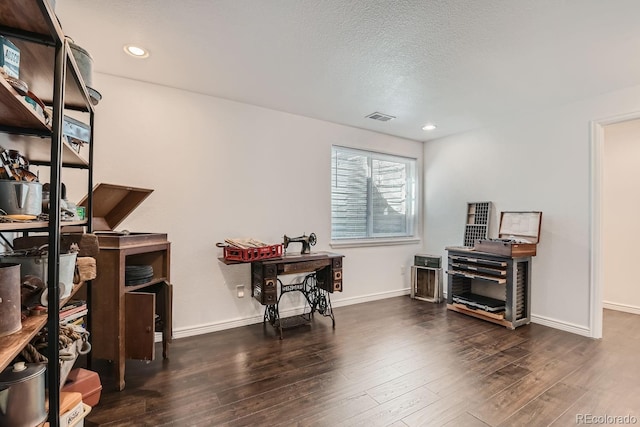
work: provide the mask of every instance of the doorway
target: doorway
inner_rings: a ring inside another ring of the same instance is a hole
[[[640,178],[640,174],[634,171],[638,168],[630,162],[632,158],[640,158],[640,143],[633,143],[640,140],[640,112],[603,120],[591,123],[591,240],[590,303],[591,307],[590,330],[592,338],[602,338],[604,308],[640,314],[640,290],[628,280],[629,271],[637,262],[627,258],[636,254],[633,239],[634,227],[632,205],[640,209],[640,195],[636,196],[634,186]]]

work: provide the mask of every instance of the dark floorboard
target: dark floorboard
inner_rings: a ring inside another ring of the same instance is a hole
[[[579,416],[615,416],[640,417],[640,316],[605,310],[604,339],[595,340],[534,324],[512,330],[447,310],[444,304],[435,304],[399,297],[334,309],[337,327],[333,330],[329,319],[317,316],[310,325],[284,331],[285,339],[278,339],[274,330],[259,324],[174,341],[170,348],[170,359],[149,362],[127,361],[125,390],[117,393],[106,366],[98,366],[104,388],[99,405],[93,408],[84,423],[89,426],[386,426],[398,427],[425,426],[574,426]]]

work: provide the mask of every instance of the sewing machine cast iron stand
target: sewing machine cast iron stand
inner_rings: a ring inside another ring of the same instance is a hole
[[[289,328],[310,323],[315,311],[326,317],[330,317],[332,321],[332,326],[335,330],[335,318],[332,309],[329,293],[317,286],[316,273],[306,275],[302,283],[295,283],[284,285],[279,278],[277,280],[280,286],[280,294],[275,305],[266,305],[263,321],[263,325],[268,322],[279,331],[280,339],[283,339],[283,329]],[[308,312],[306,308],[303,313],[297,317],[281,318],[279,312],[279,307],[282,296],[290,292],[299,292],[303,294],[308,304]]]
[[[278,330],[281,340],[283,336],[283,329],[309,323],[315,312],[332,319],[332,327],[335,327],[335,319],[331,306],[330,293],[342,291],[342,265],[343,255],[325,252],[316,252],[311,254],[284,255],[283,257],[252,262],[252,296],[265,306],[263,322],[268,322]],[[281,318],[279,307],[283,295],[290,292],[299,292],[304,295],[306,302],[304,311],[302,315],[285,318]],[[302,273],[308,273],[301,283],[293,283],[285,285],[278,276],[283,275],[297,275]]]

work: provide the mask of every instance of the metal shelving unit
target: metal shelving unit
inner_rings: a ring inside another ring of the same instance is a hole
[[[447,298],[447,308],[468,315],[502,325],[511,329],[530,323],[531,257],[512,257],[470,250],[464,247],[449,247],[447,273],[448,277]]]
[[[50,125],[30,107],[4,78],[0,77],[0,132],[12,134],[9,148],[19,150],[35,165],[45,165],[50,167],[50,213],[48,222],[13,223],[0,223],[0,232],[26,233],[33,232],[47,232],[49,237],[48,268],[48,314],[46,321],[40,318],[28,318],[19,332],[0,338],[0,369],[6,368],[25,345],[46,325],[50,345],[47,354],[48,361],[47,376],[49,407],[49,422],[51,427],[59,426],[60,383],[58,342],[60,301],[58,297],[58,286],[61,226],[82,225],[91,231],[91,221],[62,223],[60,216],[61,176],[63,167],[87,169],[87,186],[89,197],[93,186],[92,168],[93,150],[94,111],[89,95],[58,20],[48,0],[3,0],[0,4],[0,34],[12,41],[20,50],[20,77],[45,104],[52,107],[53,115]],[[86,158],[74,150],[62,137],[63,122],[65,109],[77,111],[88,115],[91,129],[91,140]],[[90,198],[86,218],[91,218],[92,202]],[[90,299],[90,285],[86,291]]]

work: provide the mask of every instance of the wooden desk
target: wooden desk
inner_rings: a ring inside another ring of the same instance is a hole
[[[335,327],[335,318],[332,311],[330,299],[330,294],[334,292],[341,292],[343,288],[342,273],[343,255],[326,252],[313,252],[309,254],[286,254],[284,257],[251,262],[251,276],[252,296],[259,302],[265,306],[264,322],[268,322],[278,329],[281,340],[283,336],[282,329],[287,327],[279,312],[279,303],[283,294],[294,291],[301,292],[305,297],[311,310],[301,316],[303,320],[309,321],[315,312],[331,318],[333,327]],[[285,285],[279,280],[278,275],[297,274],[308,273],[303,282]]]

